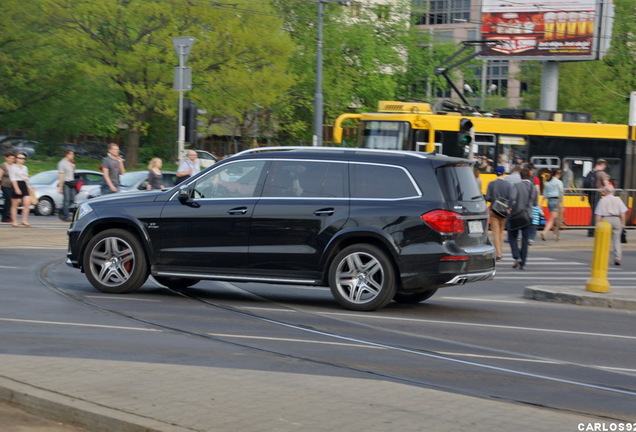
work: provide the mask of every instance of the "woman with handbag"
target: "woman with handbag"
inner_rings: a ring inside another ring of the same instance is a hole
[[[505,168],[502,166],[497,166],[495,172],[498,178],[488,184],[485,200],[490,203],[490,227],[492,234],[493,242],[496,252],[496,262],[502,261],[503,244],[503,240],[507,216],[509,212],[509,208],[513,198],[513,185],[502,177],[505,173]]]
[[[16,154],[16,163],[10,167],[10,178],[12,183],[13,189],[11,213],[12,223],[12,227],[18,227],[17,220],[17,211],[21,199],[22,201],[22,225],[28,227],[32,226],[28,222],[28,218],[30,210],[31,200],[28,185],[28,169],[25,164],[26,155],[20,152]]]
[[[523,168],[520,173],[522,181],[514,184],[515,194],[513,201],[512,209],[507,222],[508,237],[514,262],[512,267],[525,271],[530,236],[533,230],[532,222],[532,208],[537,205],[537,199],[538,195],[531,176],[529,169]],[[521,248],[518,246],[518,238],[521,231]]]
[[[550,212],[550,217],[541,233],[542,240],[545,241],[548,233],[553,228],[556,241],[559,241],[559,225],[558,220],[560,216],[560,209],[564,193],[564,187],[562,182],[560,179],[562,175],[562,170],[556,169],[550,173],[549,179],[544,184],[544,190],[543,194],[548,202],[548,209]]]

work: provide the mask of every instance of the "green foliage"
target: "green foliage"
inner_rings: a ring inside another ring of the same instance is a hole
[[[408,15],[401,12],[408,9],[408,3],[400,1],[392,4],[387,16],[386,10],[370,6],[366,3],[357,3],[358,17],[352,17],[354,7],[336,3],[325,3],[323,17],[323,56],[322,69],[323,73],[322,90],[324,102],[324,124],[331,124],[339,114],[353,110],[375,110],[379,99],[391,99],[396,97],[398,86],[397,79],[399,71],[406,67],[406,55],[409,39]],[[311,142],[313,128],[314,98],[316,86],[317,19],[317,6],[313,3],[299,3],[294,0],[275,0],[275,7],[284,20],[297,50],[290,60],[290,70],[297,78],[295,85],[282,97],[274,112],[282,125],[277,137],[278,141],[296,144]],[[384,14],[385,20],[378,19],[378,13]]]

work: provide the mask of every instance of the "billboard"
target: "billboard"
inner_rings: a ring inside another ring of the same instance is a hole
[[[481,19],[481,40],[502,41],[494,46],[485,47],[480,58],[495,59],[503,59],[507,58],[541,60],[593,60],[598,58],[598,46],[599,34],[606,33],[604,29],[606,20],[601,17],[602,11],[601,0],[482,0]],[[605,0],[606,4],[612,0]]]

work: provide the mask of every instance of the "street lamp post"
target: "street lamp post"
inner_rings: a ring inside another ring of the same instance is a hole
[[[178,139],[177,160],[180,162],[183,156],[184,149],[185,133],[183,113],[183,92],[191,89],[191,72],[189,67],[185,67],[192,45],[195,39],[192,37],[174,37],[173,44],[176,50],[179,61],[179,66],[175,68],[174,81],[174,89],[179,92],[178,113]]]

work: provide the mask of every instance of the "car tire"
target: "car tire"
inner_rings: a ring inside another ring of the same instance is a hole
[[[360,244],[347,247],[337,254],[331,264],[329,272],[329,283],[332,294],[339,304],[347,309],[359,311],[372,311],[386,306],[394,297],[397,291],[395,272],[392,263],[385,253],[377,247],[367,244]]]
[[[171,289],[175,289],[176,290],[188,288],[200,282],[200,279],[190,279],[184,278],[170,277],[152,276],[158,283],[167,287]]]
[[[83,256],[83,268],[90,283],[101,292],[115,294],[128,293],[136,290],[143,285],[149,275],[147,259],[139,240],[134,234],[122,229],[110,229],[99,233],[90,240],[85,249]]]
[[[49,216],[53,214],[55,210],[55,205],[52,199],[48,197],[42,197],[38,199],[38,204],[34,208],[34,214],[41,216]]]
[[[423,292],[413,293],[399,292],[394,296],[393,300],[399,303],[406,304],[416,304],[426,300],[433,296],[437,291],[437,289],[428,290]]]

